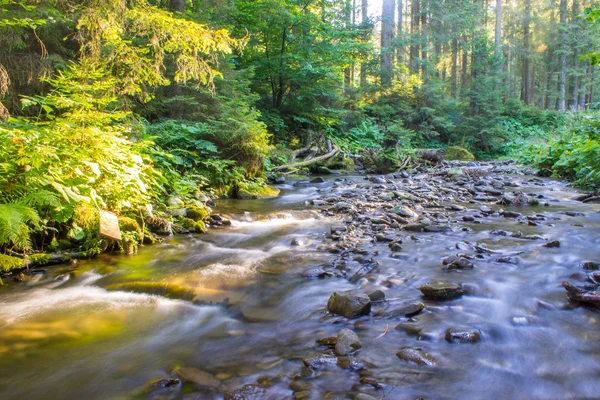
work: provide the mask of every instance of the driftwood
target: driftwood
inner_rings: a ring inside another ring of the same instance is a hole
[[[340,148],[334,148],[333,150],[323,155],[299,162],[278,166],[272,170],[276,172],[279,171],[283,171],[291,169],[296,169],[321,162],[329,159],[335,156],[340,152]]]
[[[441,149],[420,149],[416,151],[416,153],[419,157],[425,160],[430,161],[437,163],[441,162],[444,159],[445,155],[445,151]]]

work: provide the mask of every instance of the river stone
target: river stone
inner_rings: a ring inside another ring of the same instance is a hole
[[[266,392],[265,388],[255,384],[247,384],[241,388],[229,393],[226,393],[224,399],[227,400],[256,400],[262,398]]]
[[[451,343],[476,343],[480,341],[481,335],[479,331],[464,331],[456,330],[451,328],[446,331],[445,340]]]
[[[157,381],[156,381],[149,384],[149,388],[154,390],[156,389],[160,389],[178,387],[180,386],[181,382],[179,379],[162,379]]]
[[[385,294],[383,291],[379,290],[375,290],[375,291],[371,293],[368,295],[371,301],[374,302],[380,302],[384,300],[385,298]]]
[[[334,292],[330,297],[328,301],[328,310],[332,313],[341,315],[348,318],[355,318],[361,315],[368,315],[371,310],[371,300],[365,293],[343,292],[340,293]]]
[[[559,248],[560,246],[560,241],[556,240],[554,241],[552,241],[545,244],[544,247],[551,248]]]
[[[425,352],[420,348],[403,347],[396,354],[400,359],[407,362],[411,362],[423,366],[434,366],[437,364],[437,360],[430,354]]]
[[[393,318],[401,316],[406,316],[408,317],[416,315],[422,311],[425,307],[424,303],[418,302],[420,303],[409,303],[405,304],[400,307],[390,311],[385,314],[386,317]]]
[[[378,399],[374,397],[367,394],[364,394],[362,393],[355,396],[354,400],[378,400]]]
[[[302,360],[305,366],[314,369],[319,369],[331,364],[337,364],[337,357],[332,355],[324,354],[313,354],[303,358]]]
[[[391,212],[412,222],[416,221],[419,217],[418,213],[417,213],[408,207],[397,206],[393,208],[392,208]]]
[[[322,177],[317,177],[313,179],[312,178],[311,183],[321,183],[325,182],[325,179]]]
[[[600,263],[591,261],[587,261],[582,264],[583,269],[588,270],[598,270],[600,267]]]
[[[342,329],[337,336],[337,342],[335,346],[335,354],[339,356],[344,356],[354,351],[363,347],[361,342],[356,333],[349,329]]]
[[[194,368],[186,367],[182,367],[174,371],[174,374],[179,377],[182,381],[196,384],[202,386],[217,388],[220,386],[220,382],[211,374],[201,370]]]
[[[418,288],[426,299],[437,300],[450,300],[455,299],[463,295],[463,291],[460,286],[446,281],[437,280],[435,281],[431,281],[419,287]]]

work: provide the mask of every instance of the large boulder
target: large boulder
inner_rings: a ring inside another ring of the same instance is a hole
[[[474,161],[475,157],[472,153],[465,149],[461,147],[457,146],[449,146],[446,150],[446,157],[445,155],[446,160],[470,161]]]
[[[371,310],[371,300],[365,293],[345,292],[340,293],[334,292],[330,297],[327,304],[329,312],[349,318],[355,318],[364,315],[368,315]]]

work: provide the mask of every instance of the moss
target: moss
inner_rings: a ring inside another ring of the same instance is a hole
[[[191,232],[195,232],[200,233],[205,231],[205,225],[203,221],[194,221],[193,219],[189,218],[183,218],[181,221],[182,227]]]
[[[72,248],[73,248],[73,244],[68,240],[64,239],[59,239],[57,245],[58,243],[57,248],[59,250],[68,250]]]
[[[179,299],[194,302],[196,299],[196,291],[192,288],[173,284],[157,282],[145,282],[140,281],[136,282],[131,282],[115,284],[112,284],[106,287],[107,290],[112,291],[125,291],[156,295],[172,299]]]
[[[125,216],[119,216],[118,218],[120,230],[123,232],[136,232],[140,238],[142,234],[142,230],[140,226],[136,220],[132,218]]]
[[[250,190],[246,190],[242,189],[239,190],[237,196],[240,199],[263,199],[274,198],[280,195],[280,190],[272,186],[267,185],[262,187]]]
[[[50,259],[50,255],[46,253],[38,253],[30,255],[28,257],[32,264],[36,266],[46,265],[49,261]]]
[[[190,219],[194,221],[204,221],[208,216],[208,211],[206,208],[196,207],[190,207],[186,209],[187,220],[188,219]]]
[[[0,254],[0,272],[9,272],[13,270],[21,269],[24,267],[24,263],[23,259],[2,254]]]
[[[448,160],[469,161],[475,161],[475,156],[467,150],[461,147],[457,146],[449,146],[446,151],[446,156],[444,157]]]

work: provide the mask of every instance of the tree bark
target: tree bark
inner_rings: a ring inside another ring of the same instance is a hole
[[[566,66],[566,54],[567,50],[566,35],[565,28],[566,30],[567,4],[567,0],[560,0],[560,22],[559,27],[560,31],[559,38],[561,50],[560,61],[559,90],[558,109],[564,112],[566,109],[566,73],[567,75]]]
[[[300,168],[330,159],[336,155],[340,152],[340,148],[334,148],[332,151],[321,156],[313,158],[303,161],[291,164],[282,165],[277,167],[273,169],[274,172]]]
[[[363,29],[365,29],[367,25],[368,21],[368,0],[362,0],[361,8],[362,18],[362,23]],[[360,67],[360,86],[362,87],[366,86],[367,82],[367,71],[366,64],[367,63],[363,62]]]
[[[410,69],[412,73],[416,72],[418,68],[417,61],[418,56],[419,52],[419,46],[417,41],[419,32],[419,26],[420,0],[412,0],[411,5],[411,33],[410,56]]]
[[[496,49],[495,47],[496,57],[500,57],[502,53],[501,47],[502,31],[502,16],[503,0],[496,0],[496,13],[495,36],[495,43]]]
[[[530,0],[525,0],[524,9],[523,31],[524,41],[524,53],[522,65],[523,65],[522,74],[522,89],[521,98],[524,103],[528,105],[531,102],[530,89],[530,30],[531,4]]]
[[[395,8],[395,0],[383,0],[382,16],[381,23],[381,85],[384,87],[390,87],[392,82],[393,69],[392,68],[393,44],[394,30]]]
[[[400,42],[403,38],[403,0],[398,0],[397,9],[397,41],[399,42],[396,50],[397,52],[396,57],[397,55],[397,64],[399,65],[404,62],[404,46]]]

